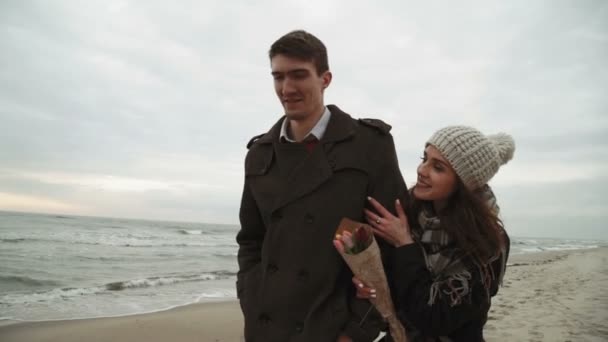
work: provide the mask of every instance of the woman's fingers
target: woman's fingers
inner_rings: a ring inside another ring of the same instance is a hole
[[[356,294],[357,298],[365,299],[376,298],[376,295],[375,290],[368,288],[358,288]]]
[[[340,253],[344,253],[344,247],[343,243],[339,240],[334,238],[333,243],[335,247]]]
[[[379,216],[386,219],[391,219],[389,218],[394,217],[388,210],[377,201],[373,198],[368,196],[368,200],[374,208],[380,215]]]
[[[404,219],[406,223],[407,221],[407,217],[399,199],[398,198],[395,202],[395,209],[398,216],[403,222]]]
[[[364,209],[364,212],[366,217],[369,221],[374,222],[380,217],[371,211],[367,209]]]
[[[374,227],[378,227],[382,228],[383,224],[390,223],[391,220],[398,219],[393,216],[389,218],[384,218],[367,209],[364,209],[364,214],[365,212],[366,219],[369,224]]]
[[[372,228],[381,228],[381,225],[377,223],[375,219],[368,217],[366,217],[366,220],[371,227],[372,225]]]
[[[372,288],[368,287],[362,282],[355,277],[353,277],[352,280],[355,285],[357,289],[357,297],[360,298],[364,299],[375,298],[376,296],[376,290]]]
[[[380,230],[375,228],[373,228],[373,233],[378,236],[385,240],[387,242],[391,244],[393,243],[393,240],[391,236]]]

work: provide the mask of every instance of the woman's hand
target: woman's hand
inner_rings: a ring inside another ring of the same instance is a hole
[[[353,342],[353,341],[349,336],[342,334],[338,337],[337,342]]]
[[[376,298],[376,290],[372,288],[368,287],[361,281],[356,277],[353,277],[352,280],[357,290],[356,295],[357,298],[365,299]]]
[[[364,209],[367,221],[372,227],[375,234],[382,238],[395,247],[398,247],[413,243],[410,229],[405,212],[398,199],[395,202],[395,209],[398,216],[396,217],[382,206],[379,202],[368,196],[369,201],[378,214],[375,213],[367,209]]]

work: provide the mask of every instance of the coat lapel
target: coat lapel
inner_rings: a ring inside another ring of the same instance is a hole
[[[282,207],[310,193],[332,176],[333,172],[327,160],[324,149],[317,146],[313,151],[296,165],[292,170],[286,180],[284,187],[277,198],[273,211]]]
[[[343,112],[337,106],[329,105],[328,107],[332,114],[326,131],[318,146],[291,168],[286,179],[285,186],[279,194],[272,211],[274,211],[312,192],[332,177],[333,173],[332,164],[328,157],[334,145],[339,142],[347,139],[354,135],[356,130],[356,125],[349,115]],[[280,144],[277,138],[272,144]],[[275,146],[275,150],[282,147]],[[276,158],[280,158],[279,153]]]

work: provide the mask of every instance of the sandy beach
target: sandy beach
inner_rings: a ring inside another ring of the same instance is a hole
[[[484,330],[487,341],[569,341],[573,342],[586,341],[608,341],[608,266],[608,247],[587,250],[537,253],[512,257],[501,289],[498,296],[494,298],[488,322]]]
[[[608,247],[588,250],[549,252],[512,256],[503,287],[493,302],[491,313],[485,329],[485,335],[488,341],[608,341],[608,276],[608,275]],[[93,342],[136,341],[157,342],[166,341],[179,342],[200,341],[207,342],[229,342],[242,341],[242,319],[238,303],[231,302],[195,304],[155,313],[120,317],[63,321],[25,322],[4,325],[0,327],[0,340],[4,342],[71,342],[80,341]]]

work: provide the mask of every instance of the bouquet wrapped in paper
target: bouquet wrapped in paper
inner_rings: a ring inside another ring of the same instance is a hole
[[[369,225],[351,220],[347,218],[343,218],[336,232],[335,239],[341,242],[342,248],[338,248],[339,252],[356,277],[370,287],[376,289],[376,297],[369,299],[377,310],[388,323],[391,336],[395,342],[406,342],[407,340],[405,329],[397,318],[391,296],[387,280],[382,263],[380,250]]]

